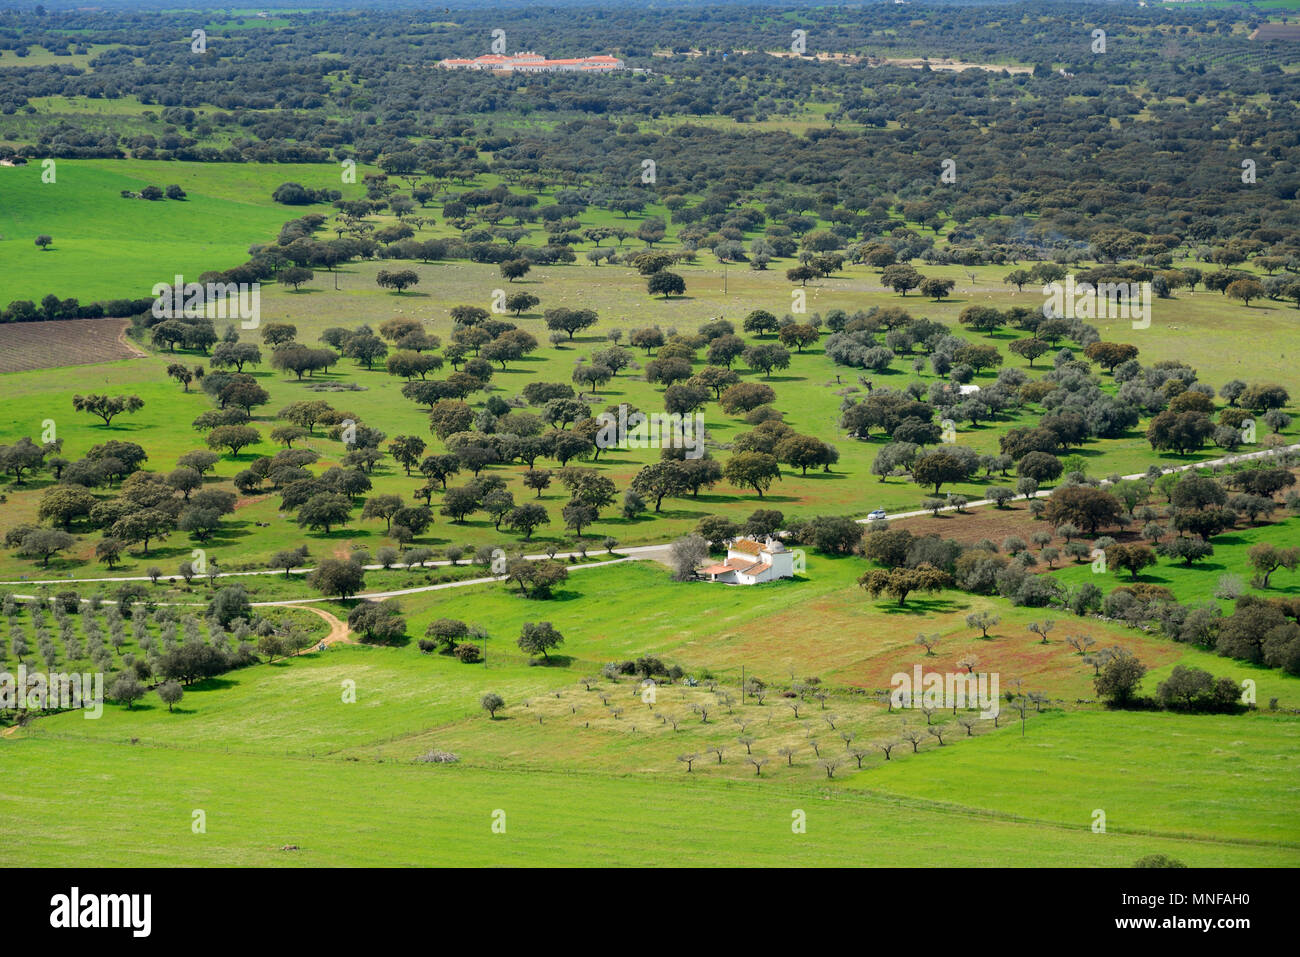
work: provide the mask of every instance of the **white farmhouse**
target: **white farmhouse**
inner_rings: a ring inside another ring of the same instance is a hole
[[[750,585],[794,576],[794,554],[778,541],[768,537],[764,545],[749,539],[739,539],[729,544],[726,562],[705,567],[700,573],[710,581],[741,585]]]

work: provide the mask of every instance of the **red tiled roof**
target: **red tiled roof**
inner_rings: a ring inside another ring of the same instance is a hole
[[[746,554],[759,555],[766,547],[750,539],[738,539],[729,546],[730,550],[742,552]]]
[[[770,570],[771,565],[764,562],[751,562],[738,559],[732,559],[725,563],[713,565],[702,569],[702,574],[711,575],[718,575],[731,572],[750,575],[758,575]]]

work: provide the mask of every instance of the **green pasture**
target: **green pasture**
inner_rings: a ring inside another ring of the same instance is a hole
[[[25,298],[38,302],[46,294],[89,301],[150,296],[153,283],[168,282],[179,272],[189,281],[210,270],[227,269],[246,261],[250,244],[273,241],[283,223],[306,212],[327,212],[328,206],[286,207],[272,202],[271,193],[284,181],[298,181],[315,188],[336,187],[349,196],[361,195],[362,186],[342,184],[336,167],[312,165],[162,163],[139,160],[54,160],[53,182],[44,182],[41,161],[0,170],[0,303]],[[121,190],[137,191],[148,185],[180,185],[188,195],[183,201],[124,199]],[[33,244],[40,234],[53,236],[53,245],[43,252]]]
[[[1296,853],[1289,848],[1116,833],[1099,837],[1083,827],[1008,821],[893,796],[863,795],[816,785],[772,788],[760,781],[735,782],[544,772],[521,774],[471,768],[305,759],[38,738],[1,741],[9,785],[0,797],[4,818],[23,839],[5,842],[0,857],[6,866],[199,866],[538,866],[630,865],[649,866],[1126,866],[1147,853],[1166,853],[1195,866],[1293,866]],[[793,811],[806,812],[806,833],[792,833]],[[195,833],[195,811],[203,811],[203,833]]]
[[[148,862],[167,854],[180,863],[531,864],[618,861],[656,829],[652,862],[672,864],[772,861],[856,864],[944,864],[959,845],[962,864],[1126,866],[1145,853],[1164,852],[1196,866],[1294,866],[1300,838],[1277,793],[1294,788],[1294,718],[1264,713],[1238,717],[1123,714],[1059,705],[1029,716],[1024,737],[1006,709],[998,730],[984,722],[970,739],[943,713],[934,720],[951,728],[942,748],[927,738],[916,755],[903,743],[886,763],[872,743],[921,717],[901,716],[831,680],[825,710],[810,702],[794,717],[779,696],[733,704],[768,763],[755,776],[728,713],[718,706],[705,724],[684,703],[711,697],[704,687],[664,686],[653,709],[642,704],[637,683],[601,681],[589,692],[576,680],[605,658],[646,652],[680,660],[667,615],[646,621],[633,651],[611,625],[610,606],[631,621],[646,618],[632,597],[684,613],[689,602],[699,620],[688,647],[697,658],[726,657],[740,634],[769,621],[812,662],[824,651],[843,657],[842,624],[795,633],[768,612],[786,598],[775,589],[728,589],[671,585],[662,573],[640,565],[589,571],[551,604],[529,602],[491,585],[410,600],[413,635],[436,613],[490,622],[489,666],[469,665],[414,649],[345,646],[234,672],[192,687],[172,714],[151,696],[131,710],[110,704],[98,722],[65,713],[1,739],[11,786],[1,798],[7,821],[60,821],[53,843],[6,845],[5,863],[46,863],[76,853],[89,863]],[[551,667],[528,667],[509,641],[513,622],[545,616],[571,635]],[[751,655],[775,689],[787,685],[778,653]],[[860,773],[836,733],[847,728],[871,752]],[[508,707],[493,721],[476,707],[487,689],[503,694]],[[414,761],[430,749],[452,750],[461,760],[447,767]],[[77,798],[58,784],[64,764],[80,768]],[[864,654],[888,642],[875,627],[856,634]],[[813,738],[838,766],[831,780],[811,751]],[[789,823],[795,809],[807,812],[807,834],[792,835]],[[658,711],[679,713],[680,731],[652,720]],[[111,849],[92,837],[112,820],[115,838]],[[506,811],[507,835],[491,833],[492,813]],[[1107,834],[1090,831],[1096,808],[1107,812]],[[206,834],[189,830],[195,809],[206,812]],[[684,752],[699,754],[693,774],[676,757]],[[778,743],[800,747],[788,768]],[[715,765],[712,746],[725,745],[725,764]],[[823,724],[827,712],[838,716],[836,732]],[[278,850],[284,844],[298,844],[303,856]],[[739,681],[729,668],[723,687]]]
[[[984,737],[976,746],[946,748],[929,753],[924,774],[909,763],[897,762],[856,775],[850,785],[877,794],[883,793],[982,810],[990,814],[1045,818],[1060,826],[1090,829],[1094,810],[1104,810],[1107,834],[1095,836],[1102,843],[1122,833],[1188,837],[1207,842],[1206,851],[1233,841],[1257,843],[1295,864],[1300,863],[1300,830],[1288,800],[1298,784],[1296,749],[1300,728],[1294,718],[1263,714],[1244,716],[1193,716],[1164,713],[1075,712],[1031,715],[1024,738],[1016,731]]]
[[[1231,611],[1232,601],[1216,599],[1214,594],[1223,576],[1235,576],[1247,593],[1262,597],[1293,597],[1300,593],[1300,575],[1282,568],[1272,573],[1269,589],[1255,588],[1251,583],[1254,573],[1247,556],[1250,546],[1263,542],[1280,544],[1294,542],[1300,534],[1300,518],[1283,518],[1280,522],[1237,529],[1210,539],[1215,551],[1213,555],[1192,565],[1159,557],[1157,565],[1146,568],[1135,579],[1127,572],[1117,569],[1104,574],[1093,573],[1090,564],[1064,566],[1054,573],[1063,585],[1074,586],[1089,581],[1108,591],[1116,587],[1140,583],[1162,586],[1170,589],[1179,601],[1185,603],[1218,602],[1226,613]]]

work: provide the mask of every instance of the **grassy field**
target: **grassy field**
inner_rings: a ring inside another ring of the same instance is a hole
[[[1255,588],[1251,583],[1254,573],[1246,556],[1250,546],[1262,542],[1294,542],[1300,533],[1300,519],[1290,518],[1274,524],[1243,528],[1211,538],[1216,553],[1208,558],[1190,565],[1161,558],[1156,565],[1143,570],[1134,580],[1129,573],[1117,570],[1109,575],[1094,575],[1088,565],[1064,567],[1054,573],[1062,583],[1073,586],[1089,580],[1106,590],[1136,582],[1168,587],[1181,603],[1217,602],[1227,614],[1233,605],[1230,600],[1216,599],[1214,594],[1223,576],[1234,576],[1246,592],[1262,597],[1293,597],[1300,593],[1300,575],[1279,568],[1271,577],[1269,589]]]
[[[489,625],[489,664],[468,666],[415,648],[347,646],[231,673],[191,687],[173,714],[152,698],[130,710],[110,704],[97,722],[69,712],[0,738],[9,786],[0,795],[5,820],[42,833],[58,819],[58,837],[4,847],[3,863],[49,863],[74,857],[87,863],[276,864],[796,863],[945,865],[982,866],[1126,866],[1145,853],[1164,852],[1196,866],[1294,866],[1300,858],[1300,831],[1278,795],[1294,787],[1295,717],[1271,713],[1226,717],[1112,713],[1062,700],[1087,684],[1085,672],[1057,642],[1045,657],[1009,621],[979,648],[988,668],[1023,673],[1054,698],[1044,713],[1028,715],[1025,738],[1007,710],[997,728],[983,720],[968,738],[947,713],[933,719],[950,730],[942,747],[927,736],[916,753],[901,743],[887,762],[875,743],[926,723],[853,691],[922,659],[910,640],[917,619],[900,621],[888,604],[868,602],[847,580],[857,560],[840,560],[779,588],[740,589],[674,584],[649,564],[592,570],[571,581],[553,603],[527,601],[503,586],[480,586],[404,598],[414,635],[439,614]],[[734,693],[703,720],[689,706],[716,699],[706,686],[663,685],[652,708],[635,680],[579,682],[608,659],[654,653]],[[569,636],[548,667],[531,667],[512,643],[519,622],[545,617]],[[777,691],[788,686],[793,653],[801,680],[815,672],[830,695],[825,703],[808,700],[796,716]],[[1195,651],[1132,633],[1123,643],[1148,661],[1201,663]],[[1299,680],[1215,659],[1214,673],[1260,673],[1261,692],[1295,704]],[[775,690],[762,704],[738,696],[740,662]],[[503,694],[508,707],[491,721],[476,705],[486,689]],[[435,747],[460,756],[454,765],[423,764],[415,759]],[[925,627],[945,627],[947,595],[926,610]],[[756,775],[739,734],[768,762]],[[795,808],[807,812],[807,834],[790,833]],[[1097,807],[1108,815],[1105,836],[1089,830]],[[861,772],[840,734],[867,751]],[[206,834],[189,830],[195,809],[206,812]],[[497,809],[507,813],[506,835],[490,830]],[[632,634],[612,620],[610,609],[639,624]],[[947,647],[926,668],[952,668]],[[814,752],[839,763],[831,780]],[[78,767],[76,794],[60,783]],[[679,728],[655,719],[656,712],[678,717]],[[687,773],[681,754],[699,755]]]
[[[1177,664],[1190,649],[1114,624],[1095,621],[1065,622],[1044,646],[1027,626],[1052,614],[950,590],[932,598],[913,596],[902,609],[890,601],[870,602],[855,581],[867,566],[862,560],[811,555],[801,580],[758,589],[733,589],[706,584],[670,585],[666,570],[649,562],[577,570],[549,602],[522,599],[512,586],[471,586],[406,595],[400,599],[409,616],[409,634],[419,636],[433,618],[450,617],[479,622],[490,630],[493,664],[527,665],[513,644],[524,622],[551,618],[570,637],[561,653],[567,676],[555,680],[570,686],[583,674],[597,672],[606,661],[652,654],[690,669],[704,669],[736,685],[742,668],[773,682],[812,674],[836,686],[871,691],[888,687],[892,674],[910,671],[918,652],[913,640],[920,631],[942,639],[926,665],[937,670],[958,671],[961,658],[974,653],[982,670],[1000,671],[1006,684],[1019,677],[1029,686],[1066,701],[1092,697],[1092,671],[1064,641],[1067,635],[1086,631],[1102,646],[1117,644],[1135,651],[1152,669]],[[419,587],[448,577],[482,577],[482,568],[463,565],[458,569],[368,573],[367,591]],[[1300,705],[1288,683],[1266,669],[1216,658],[1212,672],[1257,679],[1261,702],[1280,695],[1287,704]],[[313,592],[300,580],[263,576],[237,579],[261,601],[308,597]],[[368,652],[367,661],[393,661],[424,669],[445,659],[422,656],[413,646]],[[211,590],[198,582],[189,590],[147,585],[155,601],[203,603]],[[990,610],[1002,618],[986,640],[964,623],[967,613]],[[113,586],[69,585],[84,595],[99,593],[111,598]],[[351,605],[328,602],[320,606],[344,618]],[[543,680],[552,669],[526,669],[532,680]]]
[[[65,49],[56,53],[44,47],[38,46],[29,47],[27,55],[21,57],[11,50],[0,50],[0,69],[11,67],[43,67],[54,66],[87,68],[90,59],[107,50],[119,48],[120,44],[87,44],[87,53],[68,53]]]
[[[1004,691],[1017,679],[1066,706],[1092,696],[1092,671],[1064,641],[1063,634],[1087,630],[1101,645],[1121,644],[1154,669],[1170,667],[1197,650],[1115,625],[1089,620],[1067,621],[1045,646],[1025,626],[1043,614],[949,591],[929,600],[913,599],[903,611],[891,602],[871,602],[853,581],[866,564],[860,559],[811,559],[806,578],[758,589],[672,583],[666,570],[650,562],[590,569],[571,576],[550,602],[524,599],[514,587],[496,583],[402,596],[410,636],[421,636],[434,618],[451,617],[483,625],[488,633],[488,665],[465,666],[447,656],[422,654],[413,641],[390,647],[339,646],[286,663],[240,670],[196,688],[185,701],[191,717],[179,723],[162,708],[117,710],[99,722],[65,714],[44,723],[64,733],[114,739],[127,721],[145,739],[171,745],[201,742],[216,746],[236,723],[241,751],[345,750],[361,741],[410,740],[398,750],[408,759],[430,729],[445,729],[476,716],[479,693],[495,689],[507,697],[507,720],[521,724],[550,713],[533,745],[539,755],[567,759],[571,727],[585,720],[623,740],[634,725],[654,737],[662,726],[637,718],[632,684],[610,694],[613,707],[628,697],[627,718],[612,718],[579,680],[600,671],[605,662],[651,655],[738,692],[742,669],[778,690],[815,676],[833,695],[824,708],[814,703],[796,717],[775,692],[754,713],[767,723],[759,734],[771,754],[791,729],[811,726],[836,741],[836,730],[824,727],[824,710],[839,713],[866,738],[892,733],[900,718],[876,702],[873,692],[891,687],[891,676],[919,664],[940,672],[963,670],[955,662],[969,654],[978,654],[980,671],[999,672]],[[1285,708],[1300,705],[1300,678],[1213,657],[1213,673],[1256,679],[1261,702],[1277,696]],[[550,620],[567,638],[545,667],[533,667],[514,643],[524,621]],[[708,723],[691,717],[679,733],[698,751],[734,724],[718,710]],[[689,715],[703,692],[675,685],[664,689],[659,711]],[[964,624],[965,613],[987,607],[1003,616],[987,640]],[[340,710],[337,690],[347,677],[358,682],[359,706]],[[932,656],[925,656],[912,641],[920,629],[942,636]],[[285,694],[296,706],[266,714],[265,701]],[[344,618],[351,604],[331,602],[318,606]],[[672,767],[677,753],[655,750],[665,767]]]
[[[340,184],[337,170],[326,165],[165,163],[133,160],[56,160],[53,182],[43,182],[40,161],[17,167],[0,167],[0,238],[0,302],[26,298],[37,302],[49,293],[86,302],[102,299],[146,297],[155,282],[169,281],[178,273],[194,278],[209,270],[230,268],[246,260],[249,244],[273,240],[283,222],[309,211],[328,211],[328,207],[286,207],[273,203],[271,194],[282,182],[297,181],[315,187],[336,187],[352,198],[361,194],[362,186]],[[121,190],[137,191],[150,184],[162,187],[177,183],[188,193],[185,201],[124,199]],[[52,235],[54,244],[43,252],[33,244],[37,234]]]
[[[1295,865],[1300,862],[1300,831],[1284,796],[1293,793],[1297,783],[1296,752],[1300,726],[1294,719],[1261,714],[1247,718],[1161,714],[1059,713],[1032,719],[1024,739],[1014,733],[991,736],[974,747],[953,747],[930,753],[924,775],[902,762],[856,775],[850,784],[867,790],[979,808],[993,814],[1044,817],[1062,825],[1087,827],[1096,808],[1106,812],[1107,839],[1116,832],[1188,836],[1207,841],[1233,840],[1272,845]]]
[[[0,854],[3,865],[268,866],[872,866],[1127,866],[1143,854],[1166,853],[1195,866],[1294,866],[1297,852],[1288,848],[1116,833],[1100,836],[1083,827],[1009,821],[934,806],[932,802],[819,787],[771,788],[750,783],[654,779],[544,772],[525,775],[468,768],[309,760],[32,739],[3,742],[9,786],[0,797],[4,818],[25,840],[5,842]],[[806,812],[807,833],[792,834],[792,814]],[[196,810],[205,811],[205,833],[193,833]],[[492,832],[499,813],[504,812],[505,833]]]

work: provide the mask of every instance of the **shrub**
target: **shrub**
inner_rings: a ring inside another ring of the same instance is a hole
[[[454,655],[461,663],[470,664],[476,663],[482,660],[482,655],[479,646],[471,643],[460,643],[455,646]]]
[[[459,761],[459,756],[454,753],[437,749],[433,749],[417,757],[415,760],[421,763],[454,763]]]

